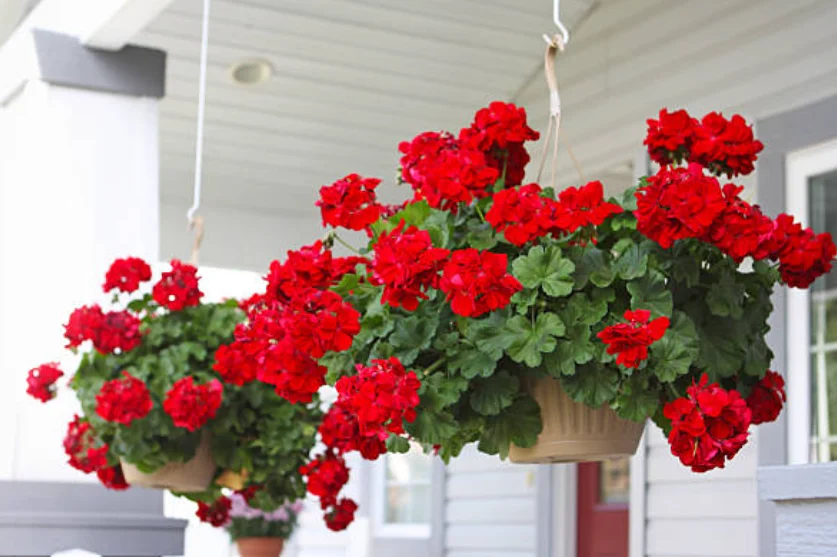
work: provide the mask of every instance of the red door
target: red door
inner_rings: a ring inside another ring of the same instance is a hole
[[[583,463],[578,465],[578,511],[577,515],[578,557],[628,557],[629,513],[628,509],[630,477],[628,458],[604,462]]]

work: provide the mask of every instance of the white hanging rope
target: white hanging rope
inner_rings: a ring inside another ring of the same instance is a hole
[[[205,110],[207,79],[209,28],[211,0],[204,0],[203,11],[200,65],[197,121],[196,140],[193,203],[186,213],[191,228],[194,222],[196,213],[200,206],[201,200],[204,132]]]

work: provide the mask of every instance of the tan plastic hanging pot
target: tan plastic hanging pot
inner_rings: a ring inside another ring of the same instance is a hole
[[[165,489],[184,493],[205,491],[213,480],[216,472],[216,464],[212,455],[211,440],[208,433],[204,433],[198,446],[194,457],[187,462],[170,462],[149,475],[140,471],[132,464],[122,461],[121,465],[126,481],[131,485],[150,488]]]
[[[279,557],[283,549],[285,540],[281,538],[261,537],[250,537],[248,538],[239,538],[236,542],[240,557]]]
[[[606,406],[595,409],[571,399],[557,379],[547,378],[528,383],[527,389],[540,406],[543,428],[535,445],[529,448],[523,448],[512,445],[509,454],[511,462],[539,464],[550,463],[596,461],[629,456],[636,452],[645,424],[619,418],[613,410]]]

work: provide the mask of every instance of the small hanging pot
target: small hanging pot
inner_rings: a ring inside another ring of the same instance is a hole
[[[236,541],[240,557],[279,557],[283,549],[285,540],[283,538],[267,537],[248,537],[246,538],[240,538]]]
[[[130,485],[159,489],[165,489],[184,493],[205,491],[213,480],[216,472],[216,464],[212,455],[211,440],[209,435],[206,431],[202,436],[194,457],[187,462],[171,462],[151,473],[147,474],[140,471],[132,464],[122,461],[121,465],[126,480]]]
[[[611,408],[605,406],[595,409],[571,399],[557,379],[547,378],[531,382],[526,385],[527,390],[540,406],[543,428],[535,445],[529,448],[523,448],[512,445],[509,454],[511,462],[540,464],[549,463],[595,461],[630,456],[636,452],[645,424],[619,418]]]

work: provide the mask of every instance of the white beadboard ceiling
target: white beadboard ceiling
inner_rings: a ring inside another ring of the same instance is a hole
[[[542,76],[543,32],[553,32],[551,0],[216,0],[212,3],[206,122],[204,198],[209,206],[310,213],[318,187],[351,172],[381,177],[392,184],[398,162],[397,143],[427,129],[450,129],[454,131],[467,124],[475,109],[494,99],[512,99]],[[163,201],[181,205],[191,196],[193,167],[200,30],[201,0],[178,0],[133,42],[168,51],[167,94],[161,105],[161,180]],[[233,84],[229,76],[230,65],[247,58],[265,58],[276,70],[270,82],[246,88]],[[562,18],[572,30],[602,3],[626,0],[562,0]],[[543,114],[537,114],[532,123],[540,127]]]

